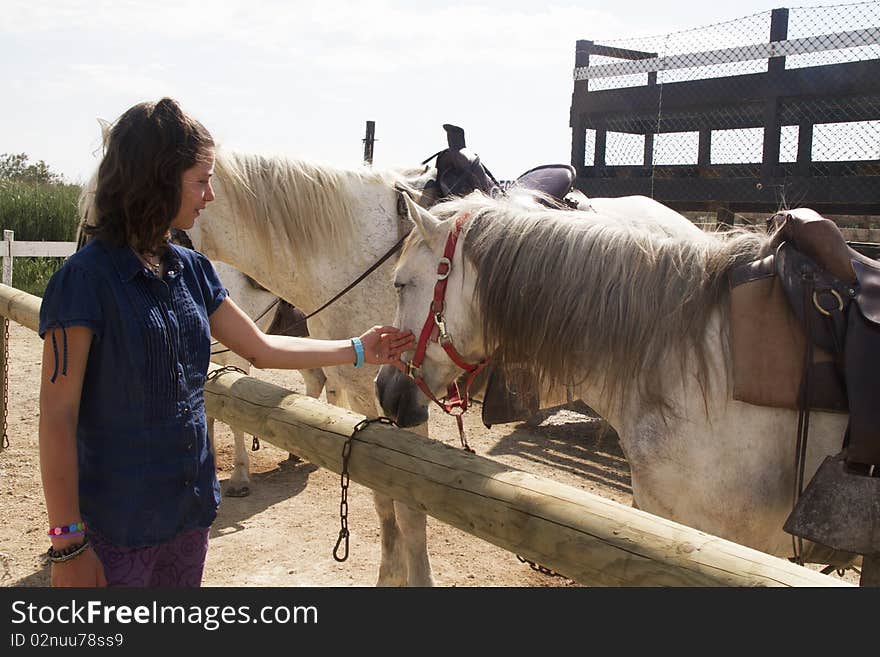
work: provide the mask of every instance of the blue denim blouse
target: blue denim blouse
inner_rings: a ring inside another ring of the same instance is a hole
[[[209,260],[197,252],[172,244],[167,255],[165,276],[161,280],[146,268],[129,247],[115,247],[96,238],[69,258],[48,283],[40,310],[39,334],[43,338],[48,328],[62,328],[53,334],[55,361],[53,378],[66,375],[67,360],[65,327],[86,326],[94,332],[86,367],[77,428],[80,509],[87,525],[112,543],[130,547],[156,545],[195,527],[208,527],[213,522],[221,498],[212,448],[208,441],[203,391],[210,355],[210,330],[208,318],[228,295]]]

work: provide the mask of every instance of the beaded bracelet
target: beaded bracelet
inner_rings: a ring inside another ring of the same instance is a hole
[[[49,529],[47,533],[49,537],[66,536],[75,536],[84,535],[86,527],[84,522],[74,523],[75,524],[61,526]]]
[[[69,546],[61,550],[57,550],[51,545],[47,551],[47,556],[52,563],[62,563],[73,559],[83,553],[89,546],[89,542],[88,537],[84,537],[83,541],[81,544]]]

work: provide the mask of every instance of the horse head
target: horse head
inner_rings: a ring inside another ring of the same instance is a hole
[[[404,246],[395,271],[394,283],[397,293],[396,326],[411,330],[419,339],[417,349],[407,362],[409,378],[394,367],[383,366],[376,380],[377,392],[383,411],[403,426],[415,426],[427,420],[428,393],[435,399],[444,396],[448,388],[465,372],[475,372],[487,359],[475,303],[475,273],[465,260],[459,240],[449,237],[461,231],[464,217],[456,214],[441,221],[404,195],[408,216],[415,226]],[[443,206],[455,205],[454,201]]]

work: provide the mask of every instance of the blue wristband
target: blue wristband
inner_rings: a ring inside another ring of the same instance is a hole
[[[358,337],[351,338],[351,342],[356,354],[356,360],[354,364],[355,368],[361,367],[364,363],[364,350],[361,339]]]

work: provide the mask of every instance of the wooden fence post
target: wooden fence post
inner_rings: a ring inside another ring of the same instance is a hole
[[[366,123],[366,130],[365,137],[363,141],[364,145],[364,154],[363,159],[365,165],[372,166],[373,162],[373,158],[375,137],[375,122],[368,120]]]
[[[2,259],[2,283],[11,287],[12,285],[13,265],[12,248],[12,244],[14,240],[14,231],[10,230],[3,230],[3,239],[6,245]]]

